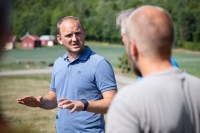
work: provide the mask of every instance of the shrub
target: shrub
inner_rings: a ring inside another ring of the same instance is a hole
[[[119,62],[120,60],[120,65],[119,63],[118,67],[121,68],[123,73],[127,73],[131,71],[130,66],[128,62],[128,57],[126,52],[120,57],[118,57]]]
[[[196,42],[184,42],[183,44],[183,48],[186,49],[198,51],[200,51],[200,43]]]

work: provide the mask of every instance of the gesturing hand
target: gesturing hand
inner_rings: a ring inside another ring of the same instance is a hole
[[[80,101],[76,101],[70,100],[63,98],[59,99],[58,102],[60,102],[58,105],[59,108],[65,109],[69,109],[71,114],[72,113],[75,111],[82,111],[84,107],[83,103]]]
[[[32,96],[27,96],[17,99],[17,101],[20,105],[21,104],[32,107],[38,107],[42,104],[43,100],[44,99],[40,96],[36,97]]]

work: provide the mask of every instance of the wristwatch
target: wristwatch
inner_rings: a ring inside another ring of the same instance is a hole
[[[80,100],[84,105],[84,107],[82,111],[83,111],[87,110],[88,106],[88,101],[86,99],[82,99]]]

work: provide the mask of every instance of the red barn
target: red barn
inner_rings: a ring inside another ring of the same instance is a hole
[[[36,47],[41,47],[41,41],[39,37],[35,35],[30,35],[28,32],[26,35],[21,38],[22,44],[22,48],[27,49],[32,49]]]
[[[40,39],[42,43],[42,45],[49,46],[53,46],[54,44],[54,42],[55,36],[51,35],[43,35],[39,37],[41,38]]]

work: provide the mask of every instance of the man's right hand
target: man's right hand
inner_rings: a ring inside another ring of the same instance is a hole
[[[31,107],[38,107],[42,104],[44,99],[40,96],[36,97],[32,96],[27,96],[17,99],[17,101],[20,105],[21,104]]]

